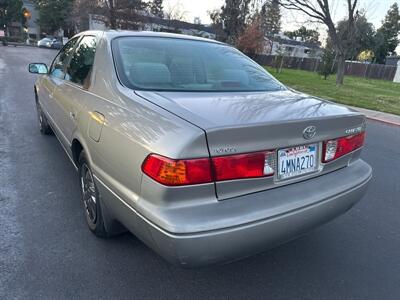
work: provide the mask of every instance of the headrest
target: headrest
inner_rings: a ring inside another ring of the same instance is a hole
[[[224,69],[222,75],[222,80],[227,81],[239,82],[243,85],[245,85],[249,84],[249,79],[248,75],[245,71],[237,69]]]
[[[134,63],[129,70],[129,75],[130,81],[134,84],[146,85],[159,84],[166,84],[171,83],[171,75],[169,70],[166,65],[159,63]]]

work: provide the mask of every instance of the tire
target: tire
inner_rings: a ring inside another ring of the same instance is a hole
[[[114,235],[106,230],[106,224],[105,220],[103,216],[103,209],[101,204],[101,200],[99,192],[94,181],[93,174],[88,161],[84,150],[80,152],[79,161],[79,181],[81,190],[82,200],[86,222],[89,228],[96,236],[104,238]]]
[[[51,135],[53,132],[44,113],[43,112],[40,105],[38,101],[36,101],[36,106],[38,119],[40,132],[44,135]]]

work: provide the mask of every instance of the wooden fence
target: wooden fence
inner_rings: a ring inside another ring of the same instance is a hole
[[[345,74],[367,78],[375,79],[379,79],[393,81],[396,72],[397,66],[375,64],[371,64],[356,62],[346,62],[345,70]],[[316,58],[308,58],[288,57],[284,57],[282,64],[282,67],[292,69],[297,69],[316,72],[319,70],[320,64],[320,59]],[[251,58],[261,65],[276,67],[276,66],[281,64],[281,57],[270,55],[256,55]],[[333,67],[336,69],[336,63]]]

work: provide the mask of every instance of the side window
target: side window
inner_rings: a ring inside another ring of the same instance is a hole
[[[77,47],[70,61],[66,74],[66,79],[83,86],[87,87],[89,83],[91,71],[93,64],[95,55],[96,47],[96,38],[93,36],[84,36]]]
[[[57,78],[64,79],[64,74],[65,76],[64,70],[69,58],[71,55],[78,38],[77,38],[70,40],[63,48],[59,53],[54,60],[50,69],[50,70],[49,74]]]

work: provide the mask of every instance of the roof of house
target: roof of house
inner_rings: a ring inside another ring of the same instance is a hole
[[[217,44],[221,44],[225,45],[227,44],[214,40],[190,35],[170,33],[163,32],[145,31],[118,30],[113,30],[109,29],[104,31],[98,30],[94,30],[84,31],[79,33],[74,36],[77,36],[91,34],[95,35],[104,36],[108,39],[112,39],[118,37],[134,36],[141,37],[159,37],[179,39],[190,40],[200,41],[212,43]]]
[[[387,56],[386,58],[385,65],[391,65],[396,66],[400,60],[400,56]]]
[[[195,29],[201,31],[203,31],[215,34],[215,30],[211,27],[200,24],[196,24],[183,21],[165,19],[157,17],[149,16],[138,15],[138,20],[145,23],[153,23],[170,27],[180,28],[181,29]]]
[[[314,49],[319,49],[321,48],[319,44],[318,43],[308,42],[299,41],[291,39],[285,39],[278,37],[266,37],[270,40],[281,44],[298,46],[302,46]]]

